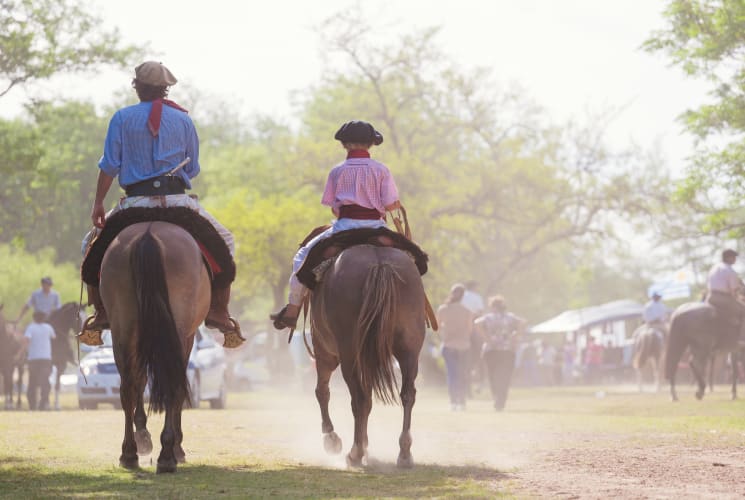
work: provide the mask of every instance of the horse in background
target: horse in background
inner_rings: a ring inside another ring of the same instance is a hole
[[[102,262],[100,276],[100,293],[110,321],[114,357],[121,377],[120,395],[125,423],[120,464],[127,468],[138,468],[138,455],[148,455],[152,450],[152,441],[146,426],[147,420],[143,399],[145,387],[150,384],[149,409],[165,413],[164,426],[160,438],[162,449],[157,462],[157,472],[175,472],[178,462],[186,461],[182,443],[181,414],[183,406],[189,401],[189,388],[186,373],[188,358],[197,328],[207,315],[211,297],[211,283],[200,248],[192,236],[179,226],[163,222],[146,222],[130,225],[121,231],[107,249]]]
[[[311,327],[317,374],[316,396],[320,407],[325,450],[330,453],[340,453],[342,445],[329,416],[329,379],[339,364],[349,390],[354,418],[354,443],[345,460],[349,466],[361,466],[366,461],[368,444],[367,425],[372,406],[373,392],[384,404],[396,401],[396,375],[394,371],[394,357],[398,362],[401,374],[400,400],[403,406],[403,427],[399,439],[400,452],[396,463],[401,467],[412,467],[410,426],[416,391],[414,383],[417,375],[419,355],[425,336],[425,295],[419,271],[408,254],[395,248],[362,245],[351,247],[341,252],[311,293]]]
[[[16,332],[12,324],[6,321],[2,312],[3,305],[0,305],[0,375],[3,379],[3,393],[5,398],[4,407],[7,410],[13,409],[13,376],[15,370],[19,374],[17,409],[21,407],[21,395],[23,368],[26,358],[26,347],[24,342]]]
[[[634,345],[633,351],[632,364],[637,374],[638,391],[642,392],[642,373],[647,364],[651,364],[655,383],[655,391],[659,393],[660,385],[660,372],[661,364],[665,348],[665,333],[661,327],[657,327],[645,323],[638,327],[633,333]]]
[[[717,315],[715,308],[711,304],[704,302],[684,303],[677,308],[672,315],[666,348],[666,376],[670,381],[671,398],[674,402],[678,400],[675,378],[679,362],[687,348],[691,352],[690,367],[698,386],[695,395],[697,399],[702,399],[706,390],[705,376],[707,363],[715,351],[735,352],[739,347],[740,331],[728,324]],[[733,377],[732,397],[736,399],[736,377]]]
[[[52,364],[55,369],[55,381],[54,388],[55,392],[54,403],[54,408],[59,411],[60,408],[59,396],[61,385],[61,377],[67,367],[68,362],[75,365],[75,359],[70,342],[70,332],[79,332],[82,326],[82,321],[80,315],[79,305],[74,302],[70,302],[63,305],[58,309],[50,313],[45,321],[52,326],[55,332],[55,338],[52,342]]]

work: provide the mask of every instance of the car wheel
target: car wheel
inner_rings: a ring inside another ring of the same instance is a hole
[[[226,401],[227,395],[224,380],[220,388],[220,392],[218,398],[213,399],[209,400],[211,409],[225,409],[226,405]]]
[[[192,383],[190,388],[191,392],[191,397],[190,402],[191,408],[199,408],[201,400],[200,393],[201,391],[199,374],[197,373],[194,378],[194,382]]]

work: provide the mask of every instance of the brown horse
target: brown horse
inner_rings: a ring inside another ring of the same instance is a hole
[[[69,363],[75,364],[75,358],[70,343],[70,332],[79,332],[82,325],[82,321],[80,315],[80,308],[78,304],[74,302],[70,302],[63,305],[58,309],[50,313],[45,321],[52,326],[55,332],[55,338],[52,342],[52,365],[56,368],[54,390],[55,388],[54,405],[55,410],[60,410],[60,405],[59,396],[61,388],[61,377]]]
[[[137,468],[139,456],[152,452],[152,442],[146,427],[143,393],[147,383],[150,389],[150,410],[165,412],[164,427],[160,437],[162,448],[157,464],[157,472],[175,472],[177,463],[186,460],[182,446],[181,413],[189,394],[186,372],[188,356],[192,348],[196,329],[206,316],[210,301],[210,279],[197,244],[189,233],[177,226],[162,222],[150,222],[131,225],[119,233],[106,252],[101,266],[100,291],[110,321],[114,354],[121,379],[120,397],[125,417],[124,437],[120,464],[127,468]]]
[[[349,466],[361,466],[366,460],[368,443],[367,424],[372,405],[372,393],[387,404],[397,399],[393,358],[397,359],[401,373],[401,387],[400,396],[404,411],[403,428],[399,439],[400,451],[397,462],[400,467],[412,467],[410,424],[416,392],[414,384],[418,370],[418,359],[425,335],[425,295],[420,275],[412,259],[404,252],[393,248],[362,245],[343,250],[313,292],[311,298],[312,343],[315,351],[317,375],[316,395],[320,406],[325,449],[331,453],[340,453],[342,445],[329,416],[328,406],[330,397],[329,382],[332,373],[339,364],[350,392],[354,419],[354,443],[346,459]]]
[[[3,380],[3,391],[5,398],[4,409],[9,410],[13,408],[13,374],[16,370],[19,378],[18,383],[18,390],[17,408],[21,409],[21,396],[23,369],[26,359],[26,346],[11,324],[6,321],[2,313],[3,305],[0,305],[0,376]]]
[[[635,330],[633,336],[634,340],[633,361],[632,363],[637,373],[638,390],[642,393],[642,371],[648,363],[652,365],[653,374],[655,382],[655,390],[659,393],[660,385],[660,369],[665,347],[665,332],[659,327],[644,324]]]
[[[671,320],[666,349],[666,375],[670,382],[671,397],[674,402],[678,400],[675,384],[675,377],[679,362],[685,351],[689,348],[691,354],[690,367],[698,385],[695,395],[697,399],[702,399],[704,395],[706,386],[704,377],[707,364],[713,353],[717,351],[736,352],[738,349],[741,332],[727,323],[718,316],[714,307],[706,302],[684,303],[674,311]],[[733,382],[732,397],[736,399],[736,376]]]

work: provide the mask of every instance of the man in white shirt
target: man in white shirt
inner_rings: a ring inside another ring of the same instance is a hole
[[[668,307],[662,302],[660,293],[654,292],[651,299],[645,306],[643,312],[643,321],[650,327],[664,335],[667,330]]]
[[[743,283],[732,267],[735,262],[738,255],[733,249],[727,249],[722,252],[722,262],[713,266],[709,273],[707,282],[708,286],[707,302],[714,306],[720,313],[730,320],[731,323],[739,325],[742,319],[745,315],[745,305],[737,299],[738,290],[743,287]]]
[[[24,336],[27,342],[28,354],[29,378],[27,392],[27,396],[30,410],[48,410],[50,387],[49,379],[52,370],[51,351],[51,341],[56,337],[53,328],[48,324],[44,322],[45,316],[43,312],[37,310],[33,315],[33,322],[27,326]],[[41,398],[37,401],[37,393],[40,388]]]

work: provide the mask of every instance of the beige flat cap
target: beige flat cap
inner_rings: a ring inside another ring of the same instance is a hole
[[[142,83],[155,86],[170,86],[177,83],[176,77],[162,63],[154,61],[146,61],[135,68],[135,78]]]

